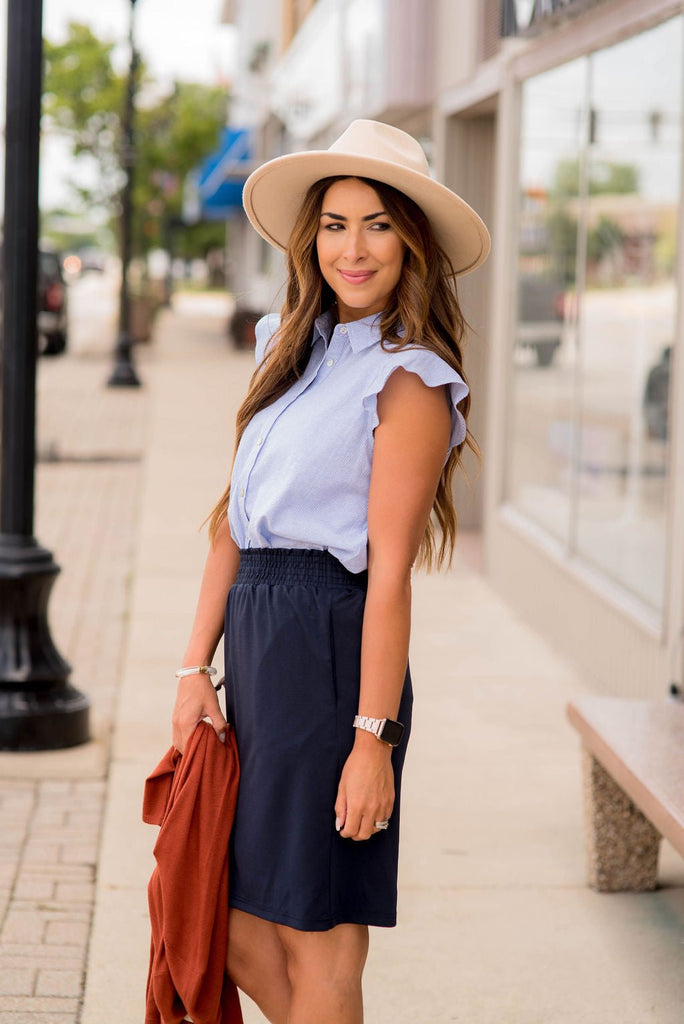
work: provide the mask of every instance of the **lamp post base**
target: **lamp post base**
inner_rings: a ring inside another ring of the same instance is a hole
[[[107,387],[141,387],[141,381],[137,375],[131,357],[132,341],[127,332],[119,335],[116,346],[114,366],[111,374],[107,382]]]
[[[6,691],[4,687],[0,690],[0,751],[29,752],[63,749],[83,744],[89,740],[89,703],[86,697],[67,682],[53,691],[29,693],[23,690]]]
[[[59,569],[50,552],[38,545],[34,538],[0,533],[0,751],[31,751],[60,749],[84,743],[89,740],[89,700],[67,681],[71,670],[54,645],[48,626],[47,611],[50,592]]]

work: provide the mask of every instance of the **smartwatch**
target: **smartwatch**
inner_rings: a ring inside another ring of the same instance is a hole
[[[380,740],[393,747],[398,746],[402,738],[404,731],[404,726],[399,722],[387,718],[381,719],[372,718],[367,716],[356,715],[353,722],[354,728],[358,728],[372,733]]]

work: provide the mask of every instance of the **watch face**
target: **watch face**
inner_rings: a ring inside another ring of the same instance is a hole
[[[396,747],[400,742],[404,732],[404,726],[400,723],[387,719],[379,737],[382,741]]]

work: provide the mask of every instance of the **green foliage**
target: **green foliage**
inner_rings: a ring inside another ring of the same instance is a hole
[[[601,215],[596,225],[588,231],[587,244],[587,258],[590,263],[596,263],[615,249],[621,247],[624,239],[623,233],[617,222],[610,218]]]
[[[588,191],[589,195],[611,194],[634,194],[639,192],[639,171],[636,166],[629,164],[620,164],[607,161],[592,161],[589,172]],[[580,160],[560,160],[555,168],[550,192],[553,199],[560,200],[577,197],[580,191]]]
[[[89,157],[95,160],[98,171],[93,188],[84,188],[73,183],[72,187],[82,206],[111,206],[123,183],[119,154],[120,114],[123,106],[125,82],[113,69],[111,59],[114,44],[98,39],[88,26],[71,21],[66,41],[56,45],[45,39],[44,46],[45,64],[43,106],[44,120],[51,129],[65,133],[70,137],[75,158]]]
[[[179,228],[183,182],[188,172],[214,148],[226,119],[226,95],[224,89],[191,83],[176,83],[171,95],[160,96],[143,65],[139,65],[136,78],[139,98],[136,111],[134,183],[134,249],[137,255],[169,241],[171,223],[177,224],[174,234],[178,251],[187,256],[203,255],[209,247],[223,244],[225,226],[221,223]],[[114,43],[99,39],[87,25],[71,22],[66,40],[58,45],[45,40],[44,121],[49,130],[65,133],[70,138],[75,161],[94,160],[96,167],[93,184],[87,188],[73,181],[72,189],[79,213],[100,206],[109,212],[114,230],[120,211],[120,194],[125,178],[122,166],[122,121],[127,75],[117,73],[112,64]]]
[[[567,285],[574,285],[576,264],[577,244],[577,222],[565,210],[558,208],[551,213],[547,220],[547,227],[552,271],[555,278]]]
[[[592,166],[589,183],[589,195],[608,194],[614,195],[621,194],[638,194],[640,189],[639,170],[636,166],[629,164],[621,164],[610,162],[598,162]]]
[[[547,218],[547,228],[549,239],[550,260],[554,276],[568,285],[574,285],[577,254],[577,240],[578,229],[576,219],[561,208],[557,208]],[[600,216],[595,226],[587,231],[587,259],[589,264],[595,264],[614,250],[622,246],[624,238],[622,230],[617,222],[605,216]]]
[[[140,250],[165,243],[165,232],[170,221],[179,222],[182,205],[182,188],[185,177],[218,144],[220,130],[225,123],[226,99],[224,90],[190,83],[176,83],[173,93],[152,106],[139,110],[137,120],[137,157],[135,175],[134,206],[139,211],[138,242]],[[225,227],[222,223],[192,226],[183,230],[183,248],[192,250],[187,255],[203,254],[210,247],[223,244]]]

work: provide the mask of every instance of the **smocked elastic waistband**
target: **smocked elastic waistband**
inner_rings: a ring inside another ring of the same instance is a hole
[[[367,586],[367,571],[353,573],[346,569],[338,559],[326,551],[310,549],[260,548],[250,548],[240,550],[241,559],[236,584],[283,584],[302,583],[323,586],[352,586],[365,590]]]

